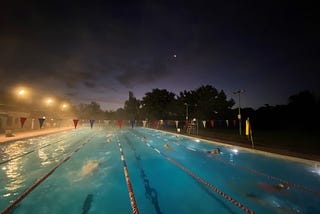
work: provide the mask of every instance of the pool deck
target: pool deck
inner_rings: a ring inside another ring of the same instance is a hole
[[[74,129],[71,127],[64,127],[62,128],[49,128],[34,130],[27,131],[13,132],[13,136],[12,137],[8,137],[4,134],[0,134],[0,143],[4,143],[6,142],[18,140],[31,137],[39,136],[43,135],[50,134],[67,130]]]

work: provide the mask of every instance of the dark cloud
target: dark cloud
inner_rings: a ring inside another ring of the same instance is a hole
[[[142,84],[150,84],[155,81],[158,81],[170,74],[169,70],[168,69],[168,64],[165,64],[165,61],[154,60],[150,63],[142,63],[128,64],[126,65],[122,68],[123,72],[117,76],[116,77],[119,82],[125,86],[129,88],[133,88],[135,85]]]
[[[0,88],[5,89],[15,83],[26,83],[44,90],[59,92],[67,96],[82,99],[103,96],[113,97],[115,93],[124,96],[130,90],[149,90],[156,86],[167,86],[169,91],[178,88],[191,89],[189,85],[216,84],[226,91],[246,87],[250,88],[253,94],[251,103],[267,103],[259,94],[272,90],[272,85],[277,83],[277,92],[290,96],[297,88],[318,88],[315,77],[319,69],[319,40],[320,32],[318,28],[319,13],[312,4],[297,4],[291,1],[272,1],[247,3],[236,1],[157,1],[97,1],[40,1],[36,0],[24,1],[14,0],[4,2],[0,9]],[[172,58],[173,54],[177,54],[177,58]]]

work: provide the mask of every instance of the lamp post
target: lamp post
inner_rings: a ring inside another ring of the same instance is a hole
[[[240,94],[245,92],[246,91],[242,89],[234,92],[232,93],[234,94],[238,94],[239,104],[239,108],[238,106],[239,112],[238,113],[239,127],[239,133],[241,136],[241,111],[240,98]]]
[[[186,133],[188,129],[188,103],[184,103],[184,104],[186,107],[186,114],[185,127]]]
[[[198,105],[196,103],[195,106],[195,110],[196,122],[197,134],[198,136],[198,119],[199,121],[198,108],[197,110]]]
[[[190,106],[186,103],[183,104],[186,105],[186,120],[188,120],[188,106]]]

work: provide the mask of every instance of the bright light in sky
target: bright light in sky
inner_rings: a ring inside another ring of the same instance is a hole
[[[25,92],[26,91],[22,89],[18,91],[19,96],[20,95],[23,95]]]
[[[54,101],[52,98],[47,98],[46,97],[45,102],[47,105],[48,106],[52,105]]]

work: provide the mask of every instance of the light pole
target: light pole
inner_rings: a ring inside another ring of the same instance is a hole
[[[183,104],[186,105],[186,120],[188,120],[188,104],[186,103]]]
[[[184,103],[184,104],[186,107],[186,114],[185,127],[185,128],[187,134],[188,126],[188,122],[189,124],[188,117],[188,103]]]
[[[245,92],[246,91],[242,89],[234,92],[232,93],[234,94],[238,94],[239,104],[238,121],[239,119],[239,133],[241,136],[241,111],[240,98],[240,94]]]
[[[197,130],[197,136],[198,134],[198,119],[199,121],[198,111],[197,107],[198,107],[196,103],[195,106],[195,112],[196,120],[196,124],[197,128],[196,126]]]

